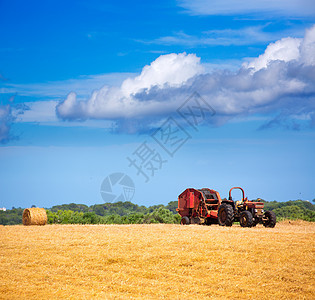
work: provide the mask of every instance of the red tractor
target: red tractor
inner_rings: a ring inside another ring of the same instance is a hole
[[[270,211],[264,211],[264,203],[257,199],[256,201],[252,201],[248,200],[245,196],[244,190],[240,187],[232,187],[229,192],[229,196],[228,200],[223,201],[220,206],[218,210],[218,219],[219,225],[224,226],[232,226],[234,221],[238,221],[242,227],[251,227],[255,226],[259,223],[261,223],[266,227],[275,227],[276,223],[276,216],[274,212]],[[242,192],[242,200],[234,202],[232,198],[231,193],[233,189],[240,189]]]
[[[178,208],[177,210],[182,217],[181,222],[182,225],[195,224],[204,224],[208,225],[217,223],[222,226],[232,226],[233,222],[238,221],[242,227],[251,227],[255,226],[259,223],[261,223],[266,227],[275,227],[276,223],[276,217],[273,211],[268,211],[264,212],[264,203],[259,200],[253,201],[248,200],[245,196],[244,190],[239,187],[233,187],[229,192],[229,200],[222,200],[218,192],[214,190],[206,188],[200,189],[189,188],[179,195],[178,200]],[[242,192],[242,200],[234,202],[231,195],[232,189],[240,189]]]

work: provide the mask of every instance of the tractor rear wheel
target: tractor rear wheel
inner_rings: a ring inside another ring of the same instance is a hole
[[[190,223],[190,221],[188,217],[187,216],[183,216],[185,217],[182,217],[181,221],[181,225],[189,225]]]
[[[251,212],[247,211],[243,211],[242,213],[241,211],[240,218],[240,223],[241,227],[252,227],[254,222],[253,221],[253,216]]]
[[[233,209],[232,206],[225,203],[221,204],[218,211],[218,221],[220,226],[232,226],[234,217]]]
[[[274,212],[272,211],[267,211],[264,213],[263,220],[263,224],[265,227],[269,227],[271,228],[275,227],[276,223],[276,216]]]

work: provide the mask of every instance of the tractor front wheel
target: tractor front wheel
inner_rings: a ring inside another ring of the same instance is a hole
[[[242,213],[241,211],[240,218],[240,223],[241,227],[252,227],[254,222],[253,221],[253,216],[251,212],[247,211],[243,211]]]
[[[232,226],[234,217],[233,209],[232,206],[225,203],[221,204],[218,211],[218,221],[220,226]]]
[[[189,225],[190,223],[190,221],[188,217],[187,216],[183,216],[185,217],[182,217],[181,221],[181,225]]]
[[[266,227],[274,228],[276,224],[276,216],[274,212],[272,211],[266,211],[263,216],[263,225]]]

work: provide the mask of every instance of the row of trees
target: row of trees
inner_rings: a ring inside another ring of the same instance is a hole
[[[265,203],[265,210],[270,210],[274,211],[278,219],[299,219],[307,221],[315,221],[315,205],[307,201],[297,200],[296,201],[278,202],[274,201]]]
[[[77,204],[73,203],[54,206],[49,210],[53,212],[57,212],[60,210],[69,210],[77,212],[95,212],[97,215],[102,216],[114,215],[114,214],[122,216],[132,213],[138,213],[147,214],[152,212],[160,208],[164,208],[169,210],[175,214],[177,213],[176,211],[177,205],[177,201],[170,202],[165,206],[161,204],[147,207],[145,206],[140,206],[127,201],[128,202],[120,202],[99,204],[90,206],[85,205],[81,204]]]
[[[94,211],[90,212],[83,212],[68,210],[59,210],[55,212],[49,210],[47,211],[48,221],[49,224],[141,224],[162,223],[166,223],[171,224],[180,222],[180,216],[163,207],[160,207],[149,213],[145,214],[141,212],[135,212],[123,215],[115,214],[98,215]]]
[[[22,224],[22,219],[23,209],[21,208],[12,208],[11,210],[1,211],[0,212],[0,225],[11,225]]]
[[[81,204],[66,204],[55,206],[47,210],[48,224],[139,224],[162,223],[180,223],[180,216],[176,213],[177,201],[173,201],[165,205],[156,205],[148,207],[136,205],[130,202],[126,202],[108,203],[89,206]],[[278,202],[274,201],[270,202],[265,201],[265,210],[270,210],[274,211],[278,219],[298,219],[315,222],[315,206],[308,201],[296,200],[297,201]],[[23,208],[13,208],[10,210],[4,211],[0,211],[0,225],[13,225],[22,223],[22,218]]]

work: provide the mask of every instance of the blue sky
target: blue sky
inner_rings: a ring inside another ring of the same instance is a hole
[[[300,199],[311,200],[315,198],[314,184],[315,152],[315,6],[310,0],[296,1],[219,1],[215,0],[177,1],[11,1],[1,0],[0,5],[0,169],[0,207],[27,207],[33,205],[46,207],[71,202],[89,204],[104,203],[99,189],[104,179],[112,173],[124,173],[135,183],[135,193],[131,201],[141,205],[165,204],[173,200],[187,187],[208,187],[218,190],[224,198],[232,186],[243,186],[250,199],[260,198],[281,201]],[[141,161],[140,150],[147,151],[148,161]],[[114,195],[123,191],[121,185],[112,188]],[[189,108],[194,109],[194,115],[186,115]],[[138,170],[127,158],[137,162]],[[181,115],[180,107],[187,110]]]

